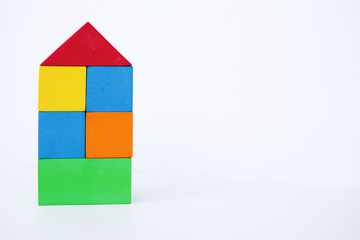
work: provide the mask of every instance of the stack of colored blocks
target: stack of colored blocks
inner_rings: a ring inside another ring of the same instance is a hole
[[[39,148],[38,171],[39,205],[101,204],[112,204],[131,203],[131,169],[133,122],[132,103],[133,69],[131,65],[89,22],[82,27],[41,64],[39,78]]]

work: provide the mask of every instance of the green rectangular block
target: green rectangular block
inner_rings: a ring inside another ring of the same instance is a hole
[[[88,158],[74,158],[70,159],[38,159],[38,183],[39,205],[62,205],[85,204],[127,204],[131,203],[131,158],[101,158],[96,159]]]

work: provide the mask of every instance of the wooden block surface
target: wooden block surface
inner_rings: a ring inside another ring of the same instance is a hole
[[[133,122],[133,112],[86,112],[86,158],[115,158],[132,157],[132,144]]]
[[[38,149],[39,158],[81,158],[85,157],[85,112],[39,112],[39,129],[38,127],[39,135],[39,151]]]
[[[46,59],[41,65],[44,66],[129,66],[132,64],[127,60],[89,23],[86,23]]]
[[[39,92],[38,107],[39,111],[85,111],[86,91],[86,67],[41,66],[39,76]]]
[[[82,204],[126,204],[131,203],[131,158],[90,159],[81,158],[77,159],[38,159],[38,183],[39,205],[59,205]]]
[[[127,66],[125,67],[87,67],[87,84],[86,107],[86,111],[97,112],[131,112],[132,110],[133,77],[133,70],[132,66]]]

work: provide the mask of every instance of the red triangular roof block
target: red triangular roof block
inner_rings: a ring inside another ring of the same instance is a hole
[[[88,22],[76,32],[54,52],[40,65],[42,66],[131,66],[131,63],[124,58],[91,24]]]

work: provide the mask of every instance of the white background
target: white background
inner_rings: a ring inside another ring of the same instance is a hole
[[[0,7],[0,226],[0,239],[285,239],[327,239],[360,239],[360,1],[342,1],[316,0],[294,1],[187,0],[69,1],[24,1],[0,0]],[[37,100],[38,68],[40,63],[88,20],[134,65],[134,147],[133,170],[133,205],[37,207]]]

